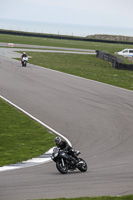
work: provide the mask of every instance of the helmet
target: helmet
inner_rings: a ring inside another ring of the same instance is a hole
[[[62,141],[60,137],[58,135],[55,139],[56,146],[57,145],[59,145]]]

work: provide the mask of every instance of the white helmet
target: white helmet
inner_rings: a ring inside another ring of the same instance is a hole
[[[58,135],[55,139],[56,146],[57,145],[59,145],[62,141],[60,137]]]

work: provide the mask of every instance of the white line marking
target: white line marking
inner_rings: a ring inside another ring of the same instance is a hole
[[[52,161],[51,160],[50,154],[52,154],[53,148],[55,147],[52,148],[47,152],[43,155],[50,155],[47,157],[42,157],[44,156],[40,157],[31,159],[27,161],[23,161],[22,163],[19,163],[7,166],[0,167],[0,172],[12,170],[17,169],[28,167],[29,167],[41,164],[48,162]],[[64,136],[47,125],[27,112],[15,104],[10,101],[4,97],[0,95],[0,99],[1,98],[19,110],[27,115],[31,118],[36,121],[42,125],[51,132],[61,137],[68,142],[68,143],[71,147],[72,145],[68,139]]]

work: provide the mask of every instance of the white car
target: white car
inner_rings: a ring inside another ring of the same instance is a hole
[[[133,57],[133,49],[125,49],[119,52],[116,52],[116,54],[126,57]]]

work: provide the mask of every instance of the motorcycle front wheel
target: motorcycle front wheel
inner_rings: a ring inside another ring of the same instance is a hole
[[[79,158],[79,162],[77,168],[82,172],[86,172],[88,167],[87,168],[87,163],[81,158]]]
[[[59,172],[63,174],[67,174],[68,172],[68,167],[65,165],[63,166],[61,161],[57,161],[59,162],[56,162],[56,166]]]

